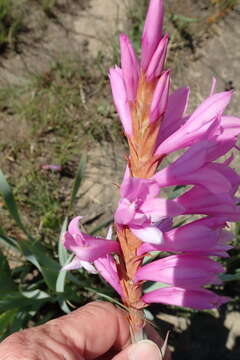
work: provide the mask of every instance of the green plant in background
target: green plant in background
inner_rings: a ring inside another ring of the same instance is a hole
[[[44,12],[45,12],[47,16],[51,17],[54,16],[53,11],[54,7],[56,3],[56,0],[41,0],[42,7]]]
[[[0,0],[0,52],[4,50],[7,45],[15,45],[15,41],[18,33],[23,28],[21,7],[24,1],[19,1],[14,2],[13,0]]]
[[[97,294],[112,300],[110,291],[105,292],[104,287],[98,289],[96,281],[90,278],[80,271],[75,275],[69,274],[65,271],[60,271],[62,266],[69,262],[71,258],[63,247],[61,240],[62,236],[66,229],[68,222],[68,216],[66,216],[63,222],[59,239],[55,246],[49,248],[39,237],[33,236],[25,225],[20,214],[12,191],[4,175],[0,171],[0,193],[3,198],[5,206],[18,227],[24,234],[23,238],[19,239],[6,235],[3,228],[0,229],[0,270],[1,274],[0,283],[1,290],[0,307],[0,340],[13,332],[21,329],[27,326],[31,320],[34,325],[40,324],[57,315],[69,312],[71,307],[78,306],[85,303],[87,299],[91,298]],[[74,182],[67,214],[71,211],[80,186],[84,177],[86,162],[86,157],[82,156]],[[18,259],[11,268],[8,263],[6,252],[14,254],[14,258]],[[101,226],[96,229],[92,232],[100,231]],[[84,292],[80,293],[84,288]]]

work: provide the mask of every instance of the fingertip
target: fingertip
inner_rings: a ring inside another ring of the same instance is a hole
[[[131,345],[116,356],[112,359],[115,360],[144,360],[148,359],[155,360],[163,360],[159,347],[153,342],[149,340],[144,340],[132,345]]]

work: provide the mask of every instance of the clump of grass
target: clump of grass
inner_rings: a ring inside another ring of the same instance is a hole
[[[13,0],[0,0],[0,53],[4,51],[8,45],[16,45],[17,36],[20,31],[23,27],[22,18],[22,7],[23,1],[14,2]]]
[[[56,4],[56,0],[41,0],[41,2],[42,8],[45,13],[48,17],[54,17],[54,15],[53,11]]]
[[[21,206],[32,220],[32,227],[50,241],[54,241],[56,230],[60,228],[58,219],[62,220],[69,195],[68,190],[74,176],[79,159],[79,155],[96,142],[120,142],[121,127],[112,103],[109,97],[110,93],[107,78],[103,78],[101,73],[94,64],[90,67],[86,64],[74,59],[59,58],[52,65],[47,72],[33,76],[25,84],[0,90],[0,112],[3,119],[7,119],[8,136],[12,139],[2,144],[1,149],[4,155],[0,161],[0,165],[5,173],[9,175],[16,192],[16,196]],[[63,170],[57,173],[40,169],[43,164],[53,164],[60,165]],[[19,136],[15,124],[20,127],[24,126],[23,137]],[[13,135],[9,134],[11,124]],[[7,222],[6,217],[3,222]]]

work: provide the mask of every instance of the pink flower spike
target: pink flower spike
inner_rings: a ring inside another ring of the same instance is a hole
[[[145,72],[150,61],[162,37],[163,24],[164,10],[163,0],[151,0],[149,6],[144,26],[142,37],[142,49],[141,62],[141,66],[144,72]]]
[[[117,271],[116,265],[113,259],[113,258],[109,255],[104,258],[100,258],[95,261],[94,264],[101,276],[118,292],[120,296],[123,296],[123,292],[120,283],[119,277]]]
[[[115,68],[111,68],[109,72],[109,76],[111,85],[112,93],[114,102],[125,132],[126,136],[131,137],[132,135],[132,121],[129,103],[128,104],[127,94],[123,78],[123,74],[121,69],[120,68],[116,66]]]
[[[165,287],[145,294],[142,299],[146,304],[153,303],[161,303],[192,308],[197,310],[210,309],[216,308],[230,300],[230,298],[226,297],[222,297],[217,295],[210,291],[205,289],[197,290],[190,290],[182,288],[176,287]]]
[[[148,81],[150,81],[154,79],[154,78],[158,78],[161,74],[163,70],[166,56],[167,52],[167,48],[168,44],[169,36],[168,34],[165,34],[163,38],[161,39],[157,48],[151,59],[146,71],[146,76]]]
[[[218,274],[222,273],[224,269],[221,265],[205,256],[201,256],[193,254],[183,254],[170,256],[154,261],[140,268],[135,277],[135,282],[145,280],[156,281],[183,288],[194,289],[200,287],[216,280]]]
[[[169,91],[170,79],[170,71],[165,71],[161,76],[158,82],[154,92],[152,101],[150,109],[150,121],[151,123],[156,121],[160,119],[161,115],[165,113],[167,105]]]
[[[129,39],[127,35],[121,33],[120,38],[121,59],[121,63],[124,81],[126,89],[127,97],[128,101],[134,102],[136,98],[137,89],[138,85],[139,73],[139,65],[133,48]]]

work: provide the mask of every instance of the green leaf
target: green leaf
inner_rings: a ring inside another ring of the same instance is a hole
[[[37,242],[33,243],[29,241],[22,241],[20,244],[22,249],[23,249],[24,254],[29,261],[35,265],[42,274],[47,285],[50,289],[55,291],[57,278],[60,270],[60,266],[57,261],[56,261],[49,256],[47,250],[41,244]]]
[[[223,274],[219,276],[221,280],[225,282],[232,281],[239,281],[240,279],[240,272],[239,272],[235,274]]]
[[[0,340],[3,340],[5,334],[11,326],[12,322],[13,322],[17,312],[17,310],[15,309],[7,311],[3,312],[5,313],[0,314]]]
[[[65,265],[67,261],[69,256],[67,251],[63,244],[63,241],[62,241],[64,233],[66,232],[68,223],[68,217],[65,217],[64,222],[63,222],[59,238],[58,245],[58,256],[61,267]]]
[[[64,293],[65,283],[66,276],[67,274],[67,270],[60,270],[56,283],[56,289],[57,293]],[[63,312],[64,311],[66,313],[70,313],[71,311],[66,302],[62,297],[59,297],[59,304]],[[72,254],[71,254],[63,265],[67,265],[72,259],[74,255]]]
[[[24,297],[32,299],[46,299],[50,298],[49,294],[48,294],[45,292],[39,289],[34,289],[36,290],[28,291],[23,291],[21,292]]]
[[[24,225],[23,224],[18,211],[17,205],[14,198],[13,194],[9,185],[6,179],[1,170],[0,171],[0,193],[3,197],[6,205],[11,215],[15,221],[16,223],[28,237],[30,237]]]
[[[180,21],[184,23],[193,23],[198,22],[201,20],[198,18],[191,18],[178,14],[174,14],[172,17],[173,21]]]
[[[75,179],[73,188],[71,196],[70,204],[70,208],[72,207],[74,202],[80,186],[82,182],[85,175],[86,164],[87,162],[87,156],[82,154],[79,165]]]
[[[16,291],[15,292],[11,292],[10,294],[3,296],[1,296],[0,301],[0,312],[16,309],[20,309],[22,310],[25,308],[35,310],[37,309],[45,303],[45,302],[50,299],[36,299],[24,297],[20,292]]]
[[[143,287],[144,289],[144,293],[147,293],[155,290],[159,290],[157,289],[168,287],[169,285],[164,283],[158,282],[152,282],[149,281],[145,282]]]
[[[8,262],[6,258],[2,253],[0,250],[0,282],[1,296],[2,296],[9,293],[9,292],[17,290],[16,289],[16,285],[13,280],[11,276],[11,271],[9,267]]]
[[[12,248],[14,251],[18,250],[18,248],[17,241],[14,239],[7,236],[2,233],[0,233],[0,242],[5,246]]]
[[[174,199],[178,197],[184,193],[186,189],[186,186],[184,185],[177,185],[179,186],[175,186],[175,187],[171,193],[170,193],[168,197],[170,200]]]

